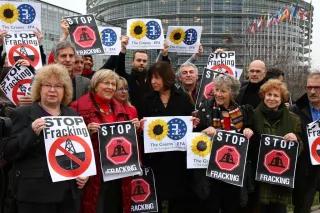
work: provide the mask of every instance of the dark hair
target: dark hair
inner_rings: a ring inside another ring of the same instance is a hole
[[[142,50],[137,50],[135,51],[134,51],[133,55],[133,59],[132,60],[134,61],[136,54],[137,53],[143,53],[148,55],[147,52],[148,51]]]
[[[93,59],[92,55],[83,55],[83,58],[87,57],[91,58],[92,61]]]
[[[277,68],[271,68],[267,70],[266,76],[266,80],[272,79],[276,79],[280,77],[281,76],[285,77],[284,76],[284,72],[281,69]]]
[[[170,89],[175,83],[175,75],[173,71],[173,69],[170,63],[159,61],[161,62],[157,62],[151,66],[148,72],[147,82],[151,85],[151,80],[153,75],[157,75],[161,77],[163,81],[164,87],[165,90]]]

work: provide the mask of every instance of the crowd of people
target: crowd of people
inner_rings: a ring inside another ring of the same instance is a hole
[[[320,168],[311,164],[306,126],[311,122],[320,119],[320,71],[310,72],[305,83],[306,93],[293,104],[284,78],[284,71],[277,69],[268,69],[262,60],[253,60],[247,68],[248,81],[241,82],[230,75],[221,75],[213,80],[215,85],[212,100],[206,101],[196,113],[194,106],[199,85],[198,68],[193,64],[203,51],[202,45],[197,53],[175,71],[168,56],[168,47],[164,46],[156,63],[150,62],[147,51],[142,50],[134,51],[130,71],[125,65],[126,47],[129,38],[125,35],[121,39],[122,49],[118,56],[111,56],[105,64],[97,71],[93,71],[93,59],[91,55],[77,56],[73,43],[67,42],[68,28],[67,22],[61,21],[63,33],[60,40],[53,49],[48,58],[48,62],[44,59],[42,68],[36,71],[30,96],[20,97],[19,106],[14,108],[1,93],[1,113],[12,118],[13,126],[11,134],[0,146],[0,160],[3,173],[1,191],[1,212],[38,213],[80,212],[87,213],[112,213],[131,212],[131,177],[103,182],[100,161],[98,133],[101,123],[109,123],[121,121],[131,121],[137,129],[141,164],[153,168],[155,179],[159,212],[180,213],[205,212],[216,213],[236,213],[240,212],[285,213],[289,204],[294,205],[294,213],[309,213],[320,181]],[[212,137],[220,130],[232,131],[240,133],[250,140],[246,165],[246,183],[242,188],[206,176],[204,169],[191,170],[186,168],[186,152],[178,151],[145,154],[143,148],[144,117],[155,117],[158,116],[191,116],[195,132],[202,132]],[[48,167],[42,131],[45,126],[42,116],[73,116],[78,115],[83,117],[90,134],[97,166],[97,175],[89,177],[79,177],[73,180],[52,183]],[[256,168],[260,137],[263,134],[275,135],[301,143],[297,163],[294,189],[255,181],[254,176]],[[1,59],[1,81],[9,69],[5,61]],[[27,60],[18,60],[23,65],[32,68]],[[1,30],[0,35],[2,39],[6,32]],[[40,31],[37,38],[41,38]]]

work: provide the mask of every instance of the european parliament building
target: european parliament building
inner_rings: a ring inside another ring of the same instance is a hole
[[[312,42],[312,16],[313,6],[306,2],[301,0],[186,0],[87,0],[87,13],[91,13],[95,15],[96,19],[101,20],[110,25],[122,27],[124,35],[126,28],[126,20],[132,18],[158,18],[162,20],[163,27],[165,34],[168,26],[203,26],[201,41],[205,51],[202,57],[197,61],[197,65],[202,66],[206,66],[208,54],[219,47],[236,51],[236,64],[237,68],[246,68],[249,62],[254,59],[263,59],[269,67],[278,67],[283,69],[286,73],[286,78],[291,82],[296,82],[301,80],[310,66],[310,46]],[[271,17],[278,13],[283,8],[289,8],[293,5],[306,13],[306,17],[300,18],[297,16],[293,17],[286,21],[278,23],[268,27],[266,21]],[[171,54],[174,64],[180,65],[191,56],[184,54]],[[151,61],[158,55],[155,51],[151,52]],[[252,31],[249,28],[254,22],[256,29]],[[289,83],[289,87],[296,88],[295,85]],[[266,22],[260,23],[261,18]],[[130,57],[130,51],[127,55]]]

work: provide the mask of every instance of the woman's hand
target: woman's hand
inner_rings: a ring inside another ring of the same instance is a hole
[[[217,131],[214,127],[211,126],[201,131],[206,134],[207,134],[207,135],[212,137],[213,136],[215,135]]]
[[[254,134],[252,130],[249,128],[245,128],[243,131],[243,135],[249,140],[252,136]]]
[[[89,178],[90,177],[77,177],[76,180],[77,186],[78,184],[78,189],[82,189],[85,185]]]
[[[40,46],[42,42],[44,37],[43,33],[37,28],[35,28],[37,29],[33,31],[35,34],[38,40],[39,44]]]
[[[146,119],[144,118],[140,120],[140,127],[142,131],[144,128],[144,124]]]
[[[93,123],[89,123],[88,126],[87,125],[90,135],[91,135],[95,133],[97,133],[100,128],[100,127],[99,123],[91,122]]]
[[[28,67],[31,66],[31,65],[29,61],[25,59],[19,59],[16,63],[16,64],[20,64],[20,65]]]
[[[297,136],[293,133],[290,133],[286,134],[283,138],[285,139],[283,140],[290,141],[298,141]]]
[[[60,36],[60,41],[64,41],[68,39],[67,38],[69,34],[69,26],[68,22],[64,19],[63,18],[60,22],[60,26],[62,33],[61,38]]]
[[[141,128],[140,127],[140,122],[138,118],[135,118],[130,121],[135,125],[136,130],[137,129]]]
[[[44,119],[40,118],[37,119],[33,122],[32,122],[31,126],[34,132],[38,135],[39,135],[41,131],[42,131],[45,126],[45,122]]]

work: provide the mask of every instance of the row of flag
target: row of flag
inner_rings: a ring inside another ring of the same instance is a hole
[[[311,7],[309,11],[297,5],[292,5],[290,6],[285,6],[279,10],[273,15],[270,14],[261,16],[251,22],[247,30],[247,33],[255,33],[259,31],[261,31],[267,27],[272,27],[270,26],[276,25],[283,22],[291,21],[294,19],[302,20],[305,21],[310,19],[311,15]]]

